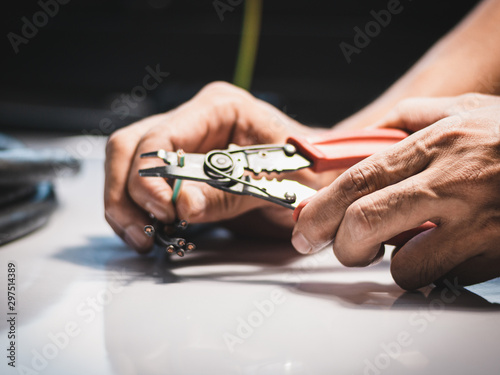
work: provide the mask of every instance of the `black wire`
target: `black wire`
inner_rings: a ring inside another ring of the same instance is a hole
[[[63,152],[51,150],[37,151],[25,148],[22,143],[8,136],[0,134],[0,245],[4,244],[23,236],[41,227],[48,221],[51,214],[57,206],[56,198],[51,180],[56,177],[75,174],[80,169],[80,163]]]

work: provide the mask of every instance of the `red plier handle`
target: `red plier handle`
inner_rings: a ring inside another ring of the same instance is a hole
[[[327,132],[315,136],[306,138],[292,137],[288,138],[287,143],[293,144],[303,156],[309,159],[312,163],[310,169],[317,173],[336,169],[345,169],[350,167],[373,154],[384,150],[408,136],[406,132],[396,129],[367,129],[346,132],[340,131]],[[402,246],[416,235],[424,231],[435,227],[435,223],[427,222],[418,227],[404,232],[390,239],[385,243],[396,246]],[[294,220],[297,221],[301,211],[312,197],[301,202],[295,210],[293,214]]]
[[[316,173],[337,169],[345,169],[374,154],[383,150],[407,137],[407,133],[398,129],[365,129],[367,130],[343,131],[335,131],[327,132],[311,137],[306,138],[294,137],[289,137],[287,143],[293,144],[303,156],[309,159],[313,164],[310,168]]]

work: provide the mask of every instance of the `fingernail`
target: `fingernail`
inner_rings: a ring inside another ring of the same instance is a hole
[[[156,218],[161,221],[166,222],[168,221],[168,217],[165,208],[160,204],[156,202],[150,201],[145,204],[145,208],[148,213],[150,213]]]
[[[383,258],[383,255],[378,255],[367,265],[370,266],[374,266],[382,262]]]
[[[129,226],[125,229],[124,238],[125,242],[135,249],[140,252],[145,252],[150,249],[151,243],[150,239],[144,232],[142,228],[134,224]]]
[[[293,233],[291,241],[295,249],[300,253],[304,254],[308,254],[312,251],[312,247],[308,240],[304,237],[302,233],[297,231]]]
[[[385,248],[384,244],[381,244],[379,248],[379,250],[372,261],[367,265],[372,266],[379,264],[382,261],[385,254]]]

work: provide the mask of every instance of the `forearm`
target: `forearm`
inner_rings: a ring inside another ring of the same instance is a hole
[[[422,96],[433,97],[458,95],[468,92],[478,92],[490,94],[500,94],[500,0],[486,0],[481,3],[458,25],[434,45],[416,64],[377,99],[363,109],[339,123],[335,128],[360,128],[368,126],[377,121],[389,111],[396,103],[405,98]]]

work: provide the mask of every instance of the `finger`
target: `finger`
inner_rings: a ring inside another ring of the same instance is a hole
[[[498,229],[499,220],[497,215],[492,219],[489,213],[483,211],[483,215],[474,215],[474,221],[481,225],[464,225],[460,233],[463,238],[467,238],[467,241],[462,241],[461,248],[455,250],[464,252],[469,255],[468,259],[455,267],[442,278],[437,281],[441,282],[443,278],[450,280],[455,280],[461,285],[469,285],[479,283],[500,276],[500,252],[498,248],[498,244],[500,239],[500,233]]]
[[[159,220],[165,223],[169,223],[174,221],[176,217],[175,209],[171,200],[173,192],[171,187],[164,178],[142,177],[139,174],[139,170],[165,165],[162,160],[155,158],[140,158],[141,154],[162,149],[172,151],[173,147],[168,135],[164,133],[165,137],[151,137],[145,141],[144,135],[140,140],[134,157],[131,163],[131,168],[128,177],[127,188],[130,196],[136,205],[152,215]]]
[[[165,222],[171,221],[175,212],[171,201],[172,191],[167,183],[157,178],[141,178],[136,171],[156,165],[162,161],[139,158],[140,154],[160,149],[173,150],[180,148],[187,152],[203,153],[215,149],[225,149],[230,141],[242,145],[265,142],[284,141],[285,132],[277,132],[286,125],[293,127],[298,125],[275,108],[251,97],[247,92],[234,87],[218,83],[204,89],[191,101],[178,108],[166,123],[152,129],[142,137],[137,148],[128,182],[129,192],[135,203]],[[257,202],[253,199],[248,200],[240,197],[224,198],[228,195],[217,192],[206,204],[232,202],[227,205],[242,213],[250,207],[263,205],[248,202]],[[220,210],[215,207],[213,213],[195,215],[185,206],[184,214],[198,220],[204,217],[213,221],[213,218],[231,216],[227,210]],[[189,202],[188,198],[180,201]],[[265,126],[272,122],[272,126]]]
[[[448,274],[454,268],[463,263],[468,259],[477,255],[479,251],[464,251],[464,246],[468,246],[467,241],[463,240],[467,237],[467,230],[463,227],[463,223],[455,224],[443,223],[437,227],[421,233],[412,239],[397,252],[393,257],[391,263],[391,273],[396,283],[405,290],[414,290],[430,284],[444,275]]]
[[[379,249],[377,253],[374,258],[373,258],[369,264],[370,265],[375,265],[381,262],[385,254],[385,248],[384,244],[381,244]]]
[[[385,117],[371,127],[380,127],[399,128],[411,132],[415,132],[436,122],[444,118],[482,107],[498,104],[500,101],[496,96],[482,94],[471,93],[453,97],[431,98],[414,98],[406,99],[397,104]]]
[[[455,280],[460,285],[471,285],[483,282],[500,276],[500,257],[487,254],[480,254],[460,264],[442,277],[435,281],[436,284],[442,284],[444,280]]]
[[[400,102],[385,116],[371,127],[399,128],[411,132],[415,132],[441,119],[449,116],[448,110],[454,102],[454,98],[450,97],[442,98],[412,98],[406,99]]]
[[[371,263],[377,255],[382,243],[401,233],[419,226],[423,223],[430,220],[436,222],[440,222],[440,215],[446,208],[449,203],[447,199],[438,198],[429,186],[434,179],[435,173],[432,169],[428,169],[423,172],[361,198],[354,202],[347,210],[337,232],[333,246],[333,251],[341,263],[347,266],[365,266]]]
[[[195,151],[199,153],[205,152],[212,148],[223,148],[227,143],[230,131],[230,124],[235,121],[233,115],[227,113],[225,118],[219,119],[210,106],[200,106],[198,98],[194,103],[190,102],[178,108],[176,112],[166,120],[143,136],[138,144],[128,181],[128,190],[134,202],[148,212],[152,213],[155,217],[164,222],[172,222],[177,215],[172,200],[172,189],[165,180],[158,178],[147,178],[139,176],[138,170],[163,165],[163,161],[158,159],[140,158],[141,154],[162,149],[173,151],[181,148],[188,152]],[[209,131],[213,127],[221,127],[219,132]],[[189,128],[189,132],[184,131]]]
[[[348,207],[356,200],[392,184],[397,183],[423,170],[434,156],[432,151],[426,148],[426,142],[428,129],[420,133],[413,134],[384,152],[373,155],[347,170],[328,187],[319,192],[303,209],[295,226],[292,238],[292,243],[297,250],[302,253],[309,253],[318,251],[332,241]]]
[[[184,219],[191,223],[212,222],[230,219],[257,208],[268,206],[273,204],[260,199],[253,197],[231,194],[217,189],[206,184],[189,181],[184,181],[176,203],[177,212],[180,219]]]
[[[150,221],[146,213],[132,201],[127,190],[127,183],[130,166],[136,150],[137,143],[144,131],[156,125],[162,118],[162,116],[153,116],[134,125],[124,129],[117,131],[110,136],[106,148],[105,175],[104,202],[106,219],[114,231],[132,247],[138,251],[144,252],[151,248],[153,244],[152,240],[143,234],[143,227]]]

